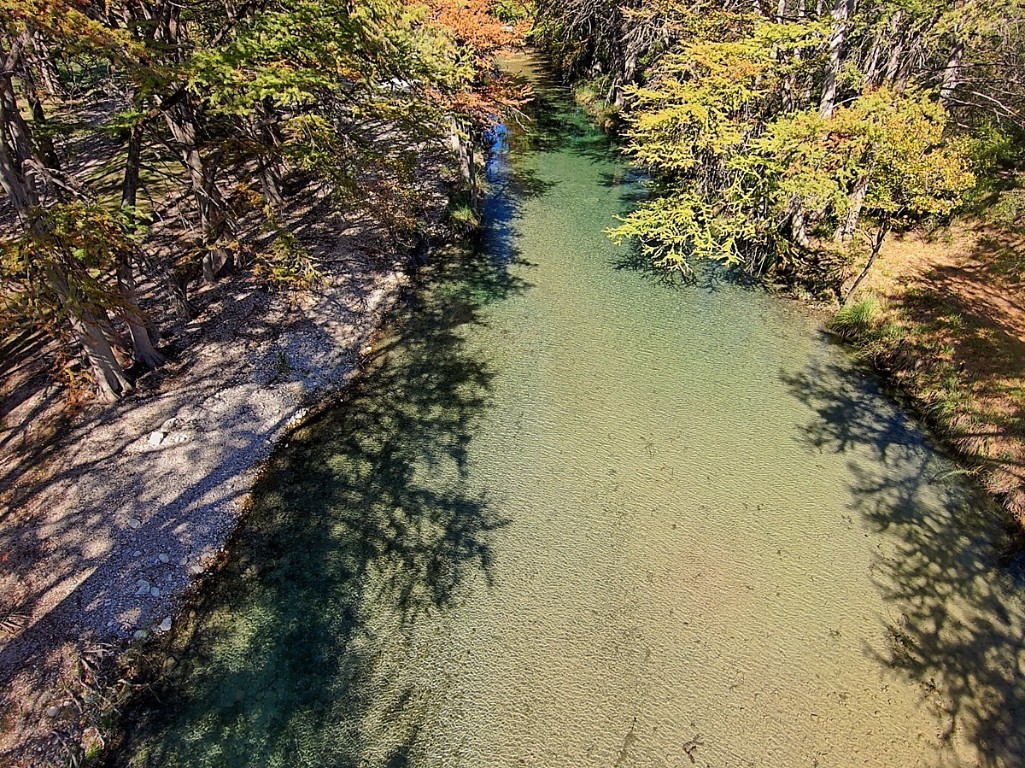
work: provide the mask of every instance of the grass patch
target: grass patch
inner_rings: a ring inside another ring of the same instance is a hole
[[[878,326],[882,315],[882,309],[878,301],[874,296],[841,308],[829,323],[829,330],[838,337],[846,341],[864,340],[873,334]]]
[[[447,207],[446,216],[448,222],[454,231],[461,234],[468,234],[478,229],[482,223],[480,213],[473,207],[469,190],[461,189],[452,195]]]
[[[449,221],[458,229],[464,231],[470,231],[480,226],[481,222],[479,215],[469,204],[459,204],[450,208],[448,214]]]

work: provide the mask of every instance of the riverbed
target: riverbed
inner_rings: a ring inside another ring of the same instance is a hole
[[[1025,665],[1020,575],[1008,565],[1000,511],[975,490],[868,376],[820,333],[817,320],[800,306],[711,273],[694,285],[679,285],[643,269],[604,233],[642,192],[638,179],[528,56],[507,63],[536,84],[532,123],[508,126],[492,160],[482,246],[440,255],[395,314],[344,402],[298,432],[274,456],[224,569],[199,601],[173,679],[136,719],[123,754],[132,766],[601,766],[1014,766],[1025,756]]]

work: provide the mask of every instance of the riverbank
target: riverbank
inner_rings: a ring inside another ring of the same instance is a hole
[[[860,317],[838,328],[846,341],[872,364],[959,458],[966,472],[975,475],[1025,530],[1025,303],[1022,299],[1022,240],[994,227],[972,222],[962,222],[933,232],[915,232],[886,242],[860,296],[865,303]]]
[[[103,720],[118,703],[109,684],[125,673],[122,651],[134,641],[169,631],[190,592],[217,561],[246,508],[248,493],[274,446],[316,405],[344,386],[359,369],[369,341],[405,283],[404,254],[396,254],[385,233],[365,219],[326,214],[319,235],[333,234],[335,242],[317,263],[325,279],[315,292],[302,295],[268,291],[255,275],[241,275],[196,297],[200,310],[183,329],[184,348],[169,367],[150,380],[140,381],[134,394],[112,406],[86,408],[58,440],[32,482],[13,489],[0,534],[6,631],[0,635],[0,678],[3,682],[0,762],[12,768],[64,763],[103,745]],[[437,195],[428,225],[437,231],[447,200]]]

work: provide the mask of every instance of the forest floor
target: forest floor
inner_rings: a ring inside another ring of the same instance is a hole
[[[336,392],[358,370],[385,312],[401,292],[405,259],[383,228],[362,216],[339,213],[329,196],[306,196],[290,227],[316,261],[325,281],[308,294],[269,291],[261,280],[246,270],[189,298],[195,311],[190,320],[166,321],[160,328],[160,348],[172,359],[164,368],[140,376],[131,395],[110,406],[69,397],[68,387],[54,385],[45,339],[26,335],[7,340],[0,348],[3,375],[0,408],[0,762],[8,768],[67,764],[102,747],[104,724],[126,692],[124,651],[136,640],[167,631],[191,592],[220,556],[245,507],[248,492],[275,443],[314,406]],[[430,197],[428,225],[438,229],[448,198],[437,188]]]
[[[962,223],[948,228],[891,239],[885,246],[862,295],[876,294],[883,310],[873,332],[855,342],[867,350],[881,370],[896,384],[993,494],[1001,500],[1012,515],[1025,525],[1025,257],[1025,239],[982,224]]]

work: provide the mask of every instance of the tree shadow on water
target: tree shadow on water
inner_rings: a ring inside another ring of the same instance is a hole
[[[799,436],[810,449],[847,455],[853,509],[879,537],[871,569],[873,580],[889,607],[881,628],[887,642],[883,654],[866,644],[866,653],[882,665],[906,676],[920,687],[922,699],[938,716],[937,734],[957,747],[938,756],[941,765],[977,764],[1002,768],[1021,765],[1025,747],[1025,565],[1003,514],[991,500],[961,477],[962,473],[929,446],[920,431],[896,407],[884,399],[872,381],[841,363],[816,364],[796,374],[780,374],[792,394],[816,413]]]
[[[156,766],[406,766],[415,764],[416,740],[432,685],[422,654],[441,631],[440,619],[458,602],[470,583],[490,580],[493,533],[509,521],[501,520],[468,470],[467,452],[479,420],[489,403],[492,377],[488,364],[469,353],[460,329],[481,321],[484,301],[526,289],[479,256],[466,255],[438,268],[429,287],[414,291],[392,319],[391,332],[376,347],[366,373],[349,390],[345,402],[293,436],[289,445],[277,452],[254,494],[254,506],[237,536],[228,562],[196,607],[195,618],[179,639],[181,664],[150,700],[137,704],[128,739],[110,763]]]

